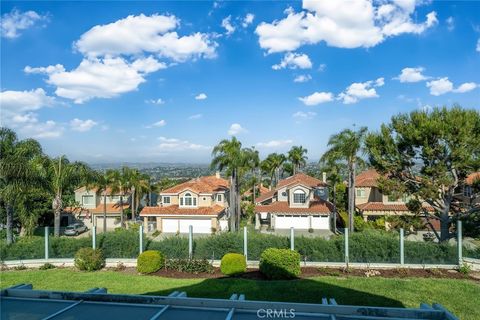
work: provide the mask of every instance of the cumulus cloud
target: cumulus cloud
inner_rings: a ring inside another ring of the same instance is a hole
[[[242,26],[243,28],[247,28],[251,23],[252,25],[255,15],[251,13],[247,13],[242,22]]]
[[[328,102],[333,101],[334,97],[332,93],[330,92],[314,92],[314,93],[308,96],[302,97],[297,98],[306,105],[309,106],[314,106],[319,104]]]
[[[256,144],[259,148],[275,148],[287,146],[292,144],[293,142],[293,140],[289,139],[285,140],[273,140],[266,142],[260,142]]]
[[[162,105],[166,102],[161,98],[157,98],[159,99],[149,99],[144,101],[149,104],[159,105]]]
[[[292,115],[292,117],[298,120],[306,120],[313,119],[317,114],[318,113],[310,111],[308,112],[298,111]]]
[[[195,96],[195,100],[203,100],[207,99],[207,95],[205,93],[201,93]]]
[[[398,80],[403,83],[410,83],[422,81],[427,80],[429,77],[426,76],[422,73],[426,70],[422,67],[418,67],[414,68],[408,67],[403,69],[402,69],[401,73],[397,78],[393,78]]]
[[[379,78],[374,81],[369,81],[361,83],[353,83],[349,86],[341,93],[338,95],[338,99],[343,101],[344,104],[351,104],[356,103],[360,100],[370,98],[374,98],[378,97],[375,87],[380,87],[384,85],[384,78]]]
[[[280,63],[272,66],[272,69],[277,70],[288,68],[291,69],[308,69],[312,68],[312,63],[309,57],[305,54],[294,53],[288,52],[284,57]]]
[[[192,143],[186,140],[176,139],[178,138],[173,138],[159,137],[158,139],[160,142],[157,147],[157,150],[161,152],[177,151],[200,150],[207,150],[212,147],[204,145]]]
[[[0,24],[1,30],[1,36],[5,38],[11,39],[19,37],[21,35],[21,31],[23,31],[32,27],[36,24],[43,21],[44,22],[48,21],[48,15],[41,15],[34,11],[30,11],[22,12],[15,8],[8,13],[3,14]]]
[[[303,75],[299,75],[295,77],[293,81],[297,83],[302,83],[310,81],[312,79],[311,75],[307,74]]]
[[[70,126],[72,130],[80,132],[85,132],[91,130],[94,126],[98,125],[98,123],[90,119],[85,120],[81,120],[81,119],[76,118],[70,121]]]
[[[226,17],[222,20],[221,26],[226,30],[226,35],[228,36],[234,33],[236,29],[231,23],[231,15],[230,15]]]
[[[233,123],[230,127],[228,131],[228,135],[236,135],[247,132],[247,130],[241,126],[241,125],[237,123]]]
[[[463,93],[471,91],[477,88],[478,86],[479,85],[473,82],[467,82],[469,83],[464,83],[462,84],[457,88],[452,91],[458,93]]]
[[[474,90],[479,86],[473,82],[468,82],[462,84],[456,88],[454,88],[454,84],[446,77],[437,79],[427,82],[426,86],[430,89],[430,94],[435,96],[439,96],[450,92],[459,93],[465,93]]]
[[[303,45],[319,43],[323,41],[329,46],[343,48],[373,47],[387,38],[405,33],[419,34],[438,23],[435,11],[428,13],[424,22],[420,23],[413,22],[412,17],[415,12],[415,1],[397,1],[393,3],[387,3],[382,1],[374,2],[370,0],[354,0],[348,1],[326,0],[322,1],[312,0],[304,0],[302,4],[303,10],[297,13],[290,7],[286,12],[287,16],[281,20],[276,20],[271,23],[263,22],[257,26],[256,33],[259,37],[259,45],[269,53],[295,50]]]

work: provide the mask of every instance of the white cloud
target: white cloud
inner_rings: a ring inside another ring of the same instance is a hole
[[[242,26],[243,28],[247,28],[251,23],[252,25],[255,15],[251,13],[247,13],[242,22]]]
[[[318,71],[321,72],[325,71],[326,67],[326,64],[320,64],[318,68]]]
[[[454,84],[446,77],[445,77],[427,82],[426,86],[430,89],[430,94],[435,96],[439,96],[450,92],[459,93],[465,93],[473,90],[477,88],[478,84],[471,82],[467,82],[462,84],[456,88],[454,88]]]
[[[272,66],[272,69],[277,70],[288,68],[293,69],[308,69],[312,68],[312,63],[309,57],[305,54],[294,53],[288,52],[290,53],[286,53],[284,57],[280,63]]]
[[[447,27],[447,28],[449,31],[453,31],[455,28],[455,19],[451,16],[446,19]]]
[[[203,100],[207,99],[207,95],[205,93],[202,93],[198,94],[196,97],[195,95],[195,100]]]
[[[221,26],[226,30],[226,35],[228,36],[234,33],[236,29],[231,23],[231,15],[230,15],[226,17],[222,20]]]
[[[81,119],[76,118],[70,121],[70,123],[71,129],[75,131],[84,132],[91,130],[94,126],[98,125],[98,123],[90,119],[85,120],[81,120]]]
[[[145,100],[146,103],[158,105],[162,105],[166,102],[163,99],[159,98],[157,99],[151,99]]]
[[[116,58],[92,59],[84,59],[77,68],[67,72],[63,67],[58,65],[44,68],[33,68],[26,66],[25,72],[45,72],[48,76],[47,83],[54,85],[57,87],[55,92],[57,96],[74,100],[74,102],[80,104],[94,98],[112,98],[124,93],[136,90],[141,83],[145,82],[145,75],[165,67],[165,65],[151,57],[138,59],[130,64],[123,58],[118,57]]]
[[[289,139],[285,140],[273,140],[266,142],[260,142],[256,144],[258,147],[263,148],[275,148],[287,146],[292,144],[293,142],[293,140]]]
[[[249,132],[239,124],[237,123],[235,123],[231,125],[228,131],[228,135],[237,135],[239,134]]]
[[[311,75],[307,74],[305,75],[299,75],[294,78],[294,82],[298,83],[302,83],[310,81],[312,79]]]
[[[202,118],[204,116],[201,114],[195,114],[188,117],[189,120],[194,120]]]
[[[319,43],[323,41],[329,46],[344,48],[372,47],[382,42],[387,38],[404,33],[413,33],[418,34],[423,32],[437,23],[436,12],[427,13],[425,22],[417,24],[413,22],[412,15],[414,15],[416,2],[408,1],[410,5],[405,5],[405,0],[387,4],[383,1],[361,0],[342,1],[334,0],[304,0],[302,4],[303,10],[297,13],[291,8],[285,11],[288,16],[280,20],[276,20],[271,23],[261,22],[256,29],[256,33],[259,37],[259,45],[269,53],[295,50],[303,45]]]
[[[44,21],[48,21],[48,15],[40,15],[34,11],[30,11],[22,12],[14,8],[11,12],[5,13],[2,17],[0,25],[1,27],[1,36],[7,38],[11,39],[19,37],[21,35],[20,31],[22,31],[34,26],[38,22]]]
[[[314,106],[319,104],[328,102],[333,101],[334,98],[332,93],[330,92],[314,92],[314,93],[308,96],[302,97],[297,98],[306,105],[309,106]]]
[[[375,87],[380,87],[384,85],[384,78],[379,78],[374,81],[369,81],[361,83],[353,83],[345,89],[346,90],[338,95],[338,99],[343,101],[344,104],[350,104],[357,103],[359,100],[369,98],[374,98],[378,97]]]
[[[409,67],[402,69],[401,73],[397,78],[393,78],[398,80],[403,83],[410,83],[422,81],[426,80],[430,77],[428,77],[422,74],[423,73],[425,69],[422,67],[410,68],[412,67]]]
[[[21,131],[24,135],[38,139],[43,139],[56,138],[60,137],[63,133],[64,129],[61,125],[58,125],[54,120],[49,120],[45,122],[40,122],[36,121],[31,123],[27,123],[27,124],[20,128]]]
[[[291,116],[299,120],[307,120],[312,119],[318,114],[315,112],[311,112],[313,111],[306,112],[298,111]]]
[[[55,103],[55,99],[52,97],[47,95],[45,91],[41,87],[33,90],[27,91],[2,91],[0,94],[0,102],[3,111],[17,112],[23,112],[37,110],[44,107],[50,107]]]
[[[161,152],[177,151],[198,150],[207,150],[212,148],[209,146],[198,144],[192,143],[186,140],[184,140],[173,138],[159,137],[158,139],[160,142],[158,146],[157,145],[157,150]]]
[[[145,128],[161,127],[165,126],[167,124],[165,120],[161,119],[163,120],[160,120],[156,122],[151,125],[150,125]]]
[[[479,52],[480,52],[480,39],[478,39],[476,47],[476,51]]]
[[[175,30],[179,27],[180,23],[179,19],[172,15],[165,16],[156,14],[149,16],[141,14],[137,16],[131,15],[125,18],[109,24],[95,26],[81,36],[79,40],[75,43],[75,47],[82,53],[87,56],[92,57],[126,55],[136,55],[146,53],[151,53],[163,57],[170,58],[176,61],[183,61],[194,58],[210,58],[215,57],[215,49],[217,45],[208,34],[198,32],[187,36],[179,36]]]
[[[469,83],[464,83],[462,84],[457,88],[452,91],[458,93],[463,93],[471,91],[477,88],[478,86],[479,85],[473,82],[467,82]]]

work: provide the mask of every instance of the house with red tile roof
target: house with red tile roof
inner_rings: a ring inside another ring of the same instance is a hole
[[[278,185],[273,189],[261,195],[256,199],[255,214],[255,229],[268,228],[277,230],[294,228],[298,230],[331,230],[331,218],[334,208],[332,204],[328,201],[328,187],[326,182],[302,173],[298,173],[294,175],[279,181]]]
[[[218,174],[215,175],[196,178],[164,190],[159,195],[159,203],[155,206],[145,206],[140,213],[140,217],[143,217],[145,230],[149,232],[153,232],[157,230],[163,233],[189,233],[189,226],[192,226],[194,233],[200,233],[207,234],[228,229],[228,221],[226,216],[228,205],[227,201],[229,188],[229,183]]]

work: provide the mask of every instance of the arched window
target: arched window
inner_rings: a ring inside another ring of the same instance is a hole
[[[293,202],[298,204],[302,204],[305,203],[306,199],[306,194],[303,190],[299,189],[298,189],[294,191],[293,196]]]
[[[196,206],[196,198],[191,195],[193,194],[189,193],[185,193],[185,194],[180,200],[180,205],[189,206]]]

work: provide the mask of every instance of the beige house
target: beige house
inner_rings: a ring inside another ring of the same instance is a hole
[[[228,198],[228,181],[221,178],[219,172],[214,176],[200,177],[180,184],[165,190],[159,194],[159,202],[157,206],[148,206],[143,208],[139,215],[144,218],[144,226],[146,231],[151,232],[157,230],[164,233],[188,233],[191,225],[194,233],[203,233],[207,234],[228,229],[228,222],[226,218],[226,210],[228,207],[227,196]]]
[[[276,230],[293,228],[303,230],[331,230],[331,215],[333,211],[333,206],[328,200],[328,190],[326,182],[307,175],[303,173],[298,173],[280,181],[275,189],[263,194],[256,199],[255,216],[255,228],[260,229],[264,227]]]
[[[75,207],[66,207],[62,216],[62,226],[70,224],[79,221],[83,222],[88,228],[95,226],[103,229],[104,209],[104,193],[95,188],[81,187],[75,190],[75,201],[78,205]],[[111,230],[121,226],[120,224],[121,212],[120,200],[121,196],[120,194],[112,194],[111,189],[109,188],[105,191],[106,195],[106,213],[107,229]],[[129,208],[130,199],[129,195],[123,195],[123,210]]]

